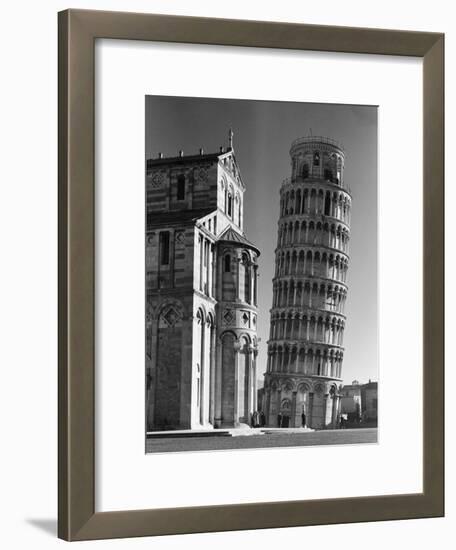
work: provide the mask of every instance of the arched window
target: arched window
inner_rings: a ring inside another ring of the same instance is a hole
[[[247,254],[243,254],[242,257],[241,267],[239,281],[241,286],[240,291],[240,295],[241,299],[248,303],[252,302],[251,301],[251,271],[249,259]]]
[[[315,151],[313,157],[313,165],[316,166],[320,166],[320,153],[317,151]]]
[[[179,175],[177,181],[177,200],[184,200],[185,198],[185,176],[183,175]]]
[[[228,204],[227,213],[229,217],[232,217],[232,197],[231,193],[228,193]]]
[[[296,213],[299,214],[301,210],[301,192],[299,189],[296,194],[296,198],[295,209]]]
[[[224,258],[224,271],[226,272],[230,272],[231,270],[231,257],[228,253]]]
[[[329,169],[325,169],[324,172],[324,179],[328,181],[332,181],[333,179],[332,170]]]
[[[159,243],[160,253],[160,265],[169,265],[170,239],[170,233],[167,231],[160,233]]]
[[[325,197],[324,214],[326,215],[330,215],[330,205],[331,201],[330,194],[331,193],[327,192]]]
[[[304,179],[308,178],[309,174],[309,166],[306,162],[303,166],[302,175],[303,179]]]

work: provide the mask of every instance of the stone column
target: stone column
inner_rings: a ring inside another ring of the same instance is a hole
[[[253,372],[252,355],[252,351],[249,349],[246,353],[246,364],[245,366],[246,372],[245,372],[247,391],[246,390],[247,395],[244,395],[246,416],[246,422],[249,426],[251,423],[251,415],[253,411],[253,401],[252,388],[253,382],[252,378]]]
[[[214,264],[215,266],[214,258],[214,254],[215,250],[213,242],[209,242],[209,260],[208,258],[209,266],[209,282],[208,286],[209,292],[209,296],[214,297],[215,295],[214,288],[215,290],[214,277],[215,273],[214,272]]]
[[[234,344],[235,355],[234,378],[234,408],[233,406],[234,412],[234,427],[239,427],[240,424],[239,419],[239,361],[240,345],[237,341]]]
[[[207,381],[207,356],[206,351],[207,333],[207,329],[205,320],[203,319],[201,322],[202,339],[201,344],[201,356],[200,375],[201,379],[200,384],[201,385],[200,398],[199,422],[201,425],[205,424],[207,409],[206,397]]]
[[[236,260],[236,294],[237,300],[240,300],[240,295],[241,297],[240,290],[240,266],[241,258],[237,257]]]
[[[257,350],[253,350],[252,361],[252,391],[253,411],[257,411],[258,409],[258,402],[257,381]]]
[[[215,386],[214,409],[214,427],[219,428],[221,427],[222,419],[221,420],[222,400],[222,348],[220,340],[217,338],[215,338],[216,342],[216,356],[217,358],[215,366]]]
[[[335,428],[336,428],[337,422],[336,423],[337,415],[337,403],[338,397],[334,394],[332,397],[332,421],[331,419],[332,427]]]
[[[271,424],[270,413],[271,390],[272,389],[268,388],[267,387],[266,392],[266,398],[264,414],[265,414],[266,422],[269,426]]]
[[[199,267],[199,290],[202,291],[203,289],[203,255],[204,251],[203,250],[204,246],[204,242],[203,238],[201,234],[199,234],[199,236],[198,240],[200,249],[199,252],[200,252],[199,257],[200,264]]]
[[[308,394],[309,396],[308,412],[307,417],[307,425],[312,428],[313,416],[313,409],[314,395],[313,391]]]
[[[286,367],[286,373],[291,372],[291,368],[292,350],[290,346],[288,349],[288,361]]]
[[[328,400],[328,394],[324,394],[323,401],[323,426],[326,427],[327,412]]]
[[[210,329],[210,402],[209,417],[209,421],[214,427],[215,423],[215,406],[216,376],[216,330],[214,324]]]
[[[289,427],[295,427],[296,407],[297,392],[293,390],[292,395],[291,412],[291,416],[290,420],[291,422],[291,426]]]
[[[277,424],[277,417],[280,413],[281,415],[281,395],[282,391],[280,386],[277,391],[277,407],[275,423],[277,426],[277,427],[281,427],[279,426]]]
[[[251,304],[255,304],[254,299],[255,285],[254,281],[255,279],[254,268],[252,264],[248,264],[249,276],[249,284],[250,288],[248,294],[248,303]]]

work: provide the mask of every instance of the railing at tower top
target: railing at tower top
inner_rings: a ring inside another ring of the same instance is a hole
[[[293,141],[291,145],[291,150],[295,147],[303,144],[314,143],[320,143],[329,145],[337,147],[344,154],[344,149],[342,144],[331,138],[326,137],[322,136],[306,136],[304,137],[298,138]]]
[[[310,175],[306,177],[298,176],[285,178],[282,182],[281,186],[283,187],[289,184],[300,183],[321,183],[321,182],[334,184],[342,190],[348,192],[351,196],[351,191],[350,187],[344,184],[341,185],[336,178],[329,179],[319,175]]]

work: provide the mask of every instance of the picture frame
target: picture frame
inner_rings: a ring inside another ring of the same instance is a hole
[[[442,395],[444,378],[444,35],[439,33],[336,27],[297,24],[83,10],[67,10],[59,14],[59,227],[59,473],[58,537],[67,540],[81,540],[356,522],[443,516],[444,512],[444,402]],[[107,512],[95,512],[95,131],[95,63],[94,50],[96,38],[184,43],[419,57],[423,59],[423,414],[423,493],[244,504]]]

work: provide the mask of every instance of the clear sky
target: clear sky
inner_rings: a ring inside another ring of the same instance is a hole
[[[350,261],[347,280],[348,292],[346,307],[347,322],[344,337],[345,350],[342,374],[345,385],[356,379],[362,382],[378,379],[377,236],[377,106],[342,105],[224,99],[146,96],[146,157],[156,157],[160,151],[165,156],[176,156],[181,148],[185,155],[197,154],[201,146],[206,153],[218,152],[220,145],[227,146],[229,127],[234,130],[234,150],[246,188],[244,204],[244,228],[247,238],[260,248],[259,270],[258,336],[261,340],[258,361],[259,380],[262,384],[267,355],[266,343],[269,335],[269,312],[272,302],[272,283],[279,214],[279,191],[282,180],[291,175],[289,148],[294,139],[312,134],[336,139],[345,149],[345,180],[351,189],[353,198],[352,207],[350,250]]]

